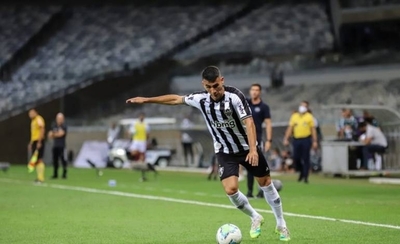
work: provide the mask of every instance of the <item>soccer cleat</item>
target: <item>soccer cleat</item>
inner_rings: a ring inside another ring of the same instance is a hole
[[[261,215],[257,217],[256,216],[253,220],[252,218],[252,223],[250,231],[250,237],[253,239],[258,238],[261,234],[261,227],[264,223],[264,219]]]
[[[280,240],[283,241],[290,241],[291,237],[290,239],[290,233],[288,229],[286,228],[288,227],[276,227],[275,232],[277,234],[280,236]]]

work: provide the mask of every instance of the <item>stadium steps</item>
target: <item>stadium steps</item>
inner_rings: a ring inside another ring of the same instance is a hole
[[[52,15],[50,19],[41,27],[39,31],[35,34],[18,50],[14,54],[9,60],[0,67],[0,79],[3,81],[10,81],[13,74],[15,72],[31,58],[35,56],[40,47],[46,44],[49,39],[61,29],[72,15],[72,13],[67,8],[62,8],[61,10]]]

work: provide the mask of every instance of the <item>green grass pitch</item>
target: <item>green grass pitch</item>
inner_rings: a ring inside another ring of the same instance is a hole
[[[273,232],[275,221],[266,202],[262,199],[251,199],[254,208],[266,210],[262,213],[266,220],[261,237],[255,240],[251,240],[248,233],[250,225],[250,219],[239,211],[232,208],[218,181],[207,181],[205,174],[161,172],[157,180],[149,173],[149,182],[139,183],[140,172],[107,169],[101,177],[97,176],[93,170],[70,169],[68,180],[48,180],[41,187],[33,184],[34,174],[28,174],[26,168],[13,166],[7,173],[0,172],[0,243],[10,244],[21,243],[53,244],[110,243],[122,244],[135,243],[139,244],[162,243],[176,244],[181,243],[191,244],[216,243],[215,236],[217,228],[226,223],[232,223],[239,226],[243,234],[243,243],[281,243]],[[294,175],[276,177],[284,182],[281,195],[285,213],[292,213],[285,217],[292,236],[291,243],[317,244],[333,244],[358,243],[363,244],[400,243],[400,186],[374,185],[364,180],[351,180],[327,178],[320,176],[311,176],[311,184],[297,183]],[[109,179],[115,179],[118,184],[114,187],[108,186]],[[240,182],[242,191],[246,193],[246,183]],[[351,223],[342,222],[341,219],[359,221]],[[51,169],[47,169],[47,178],[49,178]],[[314,220],[314,216],[325,217]]]

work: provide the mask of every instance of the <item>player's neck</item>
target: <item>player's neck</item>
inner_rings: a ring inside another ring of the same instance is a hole
[[[252,104],[257,104],[261,103],[261,98],[252,98],[251,100]]]

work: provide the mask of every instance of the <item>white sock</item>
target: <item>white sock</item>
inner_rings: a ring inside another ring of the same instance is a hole
[[[229,198],[233,205],[246,214],[252,218],[259,216],[259,215],[250,204],[247,198],[244,194],[239,191],[238,192],[232,195],[228,195]]]
[[[267,186],[259,187],[263,190],[265,199],[270,206],[275,216],[277,224],[277,226],[282,227],[286,227],[286,223],[283,216],[283,210],[281,201],[280,196],[273,184],[271,182],[271,184]]]

